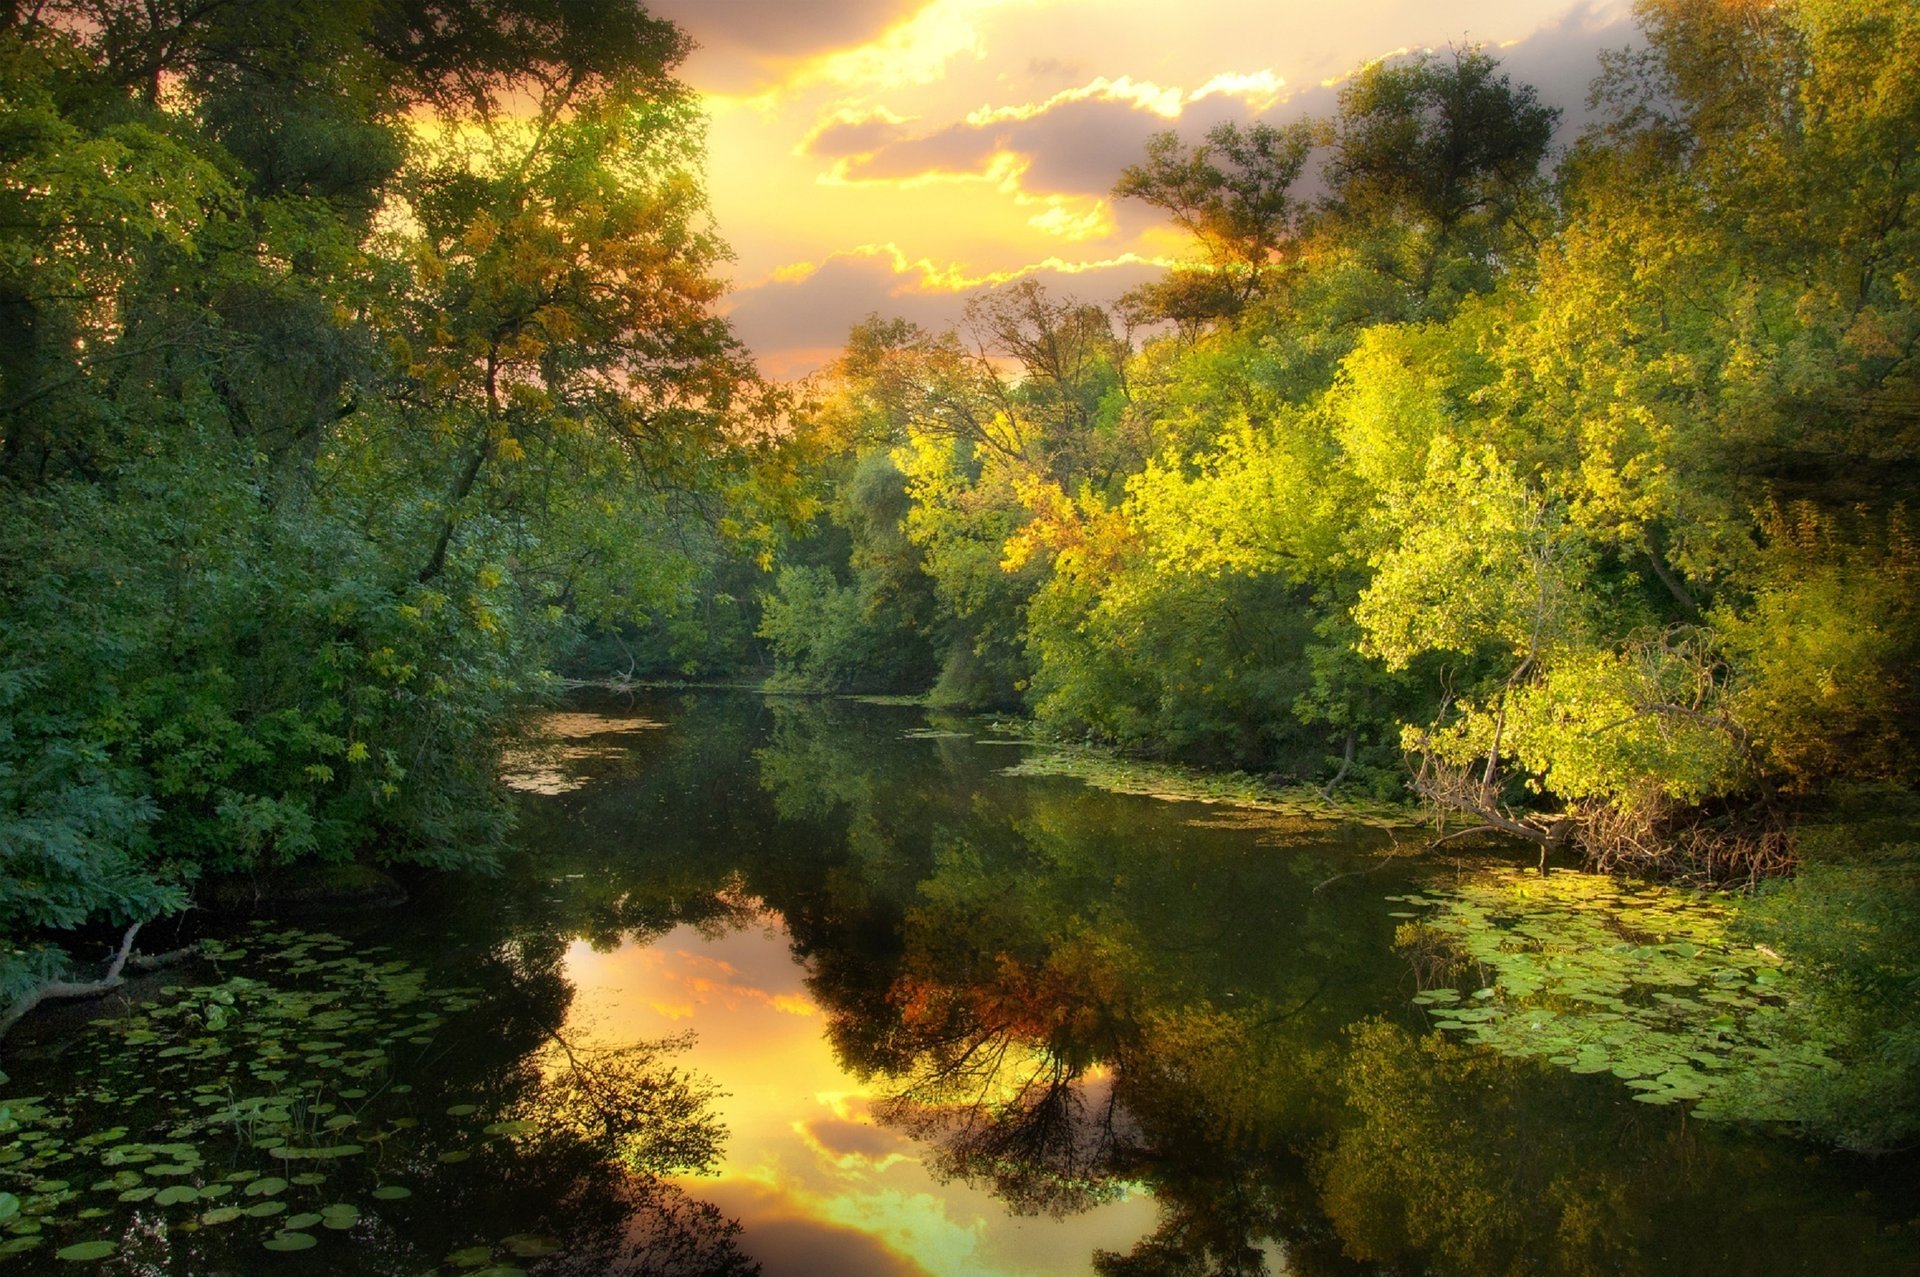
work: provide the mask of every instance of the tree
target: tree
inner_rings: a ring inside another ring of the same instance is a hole
[[[1417,306],[1425,307],[1437,291],[1450,298],[1488,286],[1491,267],[1540,195],[1540,171],[1559,111],[1540,105],[1531,86],[1515,86],[1486,52],[1471,47],[1444,58],[1431,54],[1370,64],[1341,89],[1339,113],[1322,131],[1330,152],[1327,170],[1330,212],[1353,233],[1370,239],[1372,263],[1406,288]]]
[[[0,1000],[28,999],[64,970],[59,936],[89,923],[121,931],[116,976],[138,923],[183,905],[196,879],[367,855],[444,867],[487,867],[510,817],[495,776],[500,743],[546,684],[545,668],[578,625],[633,619],[682,595],[698,564],[675,546],[687,520],[713,525],[764,407],[743,353],[713,310],[722,255],[700,188],[697,115],[670,70],[687,46],[677,30],[625,2],[354,0],[336,5],[59,0],[7,10],[0,45],[7,110],[0,195],[0,668],[0,846],[8,860]]]
[[[1149,142],[1145,163],[1127,167],[1113,191],[1116,197],[1138,199],[1171,214],[1176,224],[1193,236],[1213,273],[1224,281],[1225,295],[1212,292],[1187,275],[1180,275],[1177,293],[1163,289],[1154,294],[1169,319],[1192,321],[1214,310],[1231,315],[1271,287],[1273,266],[1288,254],[1309,206],[1292,194],[1313,146],[1313,132],[1305,123],[1279,128],[1259,122],[1244,128],[1227,121],[1211,129],[1202,143],[1189,147],[1173,130],[1157,134]]]

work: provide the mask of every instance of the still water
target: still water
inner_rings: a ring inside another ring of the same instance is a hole
[[[234,930],[223,962],[180,978],[171,1012],[111,1011],[90,1034],[47,1037],[10,1064],[13,1143],[0,1147],[0,1183],[26,1204],[6,1225],[9,1269],[172,1273],[788,1274],[1920,1273],[1920,1199],[1912,1157],[1869,1162],[1640,1103],[1611,1075],[1586,1076],[1445,1041],[1412,1002],[1417,976],[1394,943],[1398,897],[1453,870],[1384,856],[1380,830],[1099,792],[1071,780],[1002,775],[1028,747],[909,708],[701,692],[590,700],[556,721],[564,747],[520,765],[527,796],[515,854],[500,880],[432,883],[400,912]]]

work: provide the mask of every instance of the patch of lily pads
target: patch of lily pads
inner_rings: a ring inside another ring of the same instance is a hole
[[[1734,938],[1734,907],[1721,899],[1574,872],[1543,877],[1523,869],[1501,867],[1419,894],[1395,896],[1399,947],[1448,972],[1449,984],[1423,989],[1413,999],[1440,1029],[1510,1057],[1541,1059],[1577,1074],[1611,1074],[1649,1105],[1689,1104],[1694,1115],[1705,1119],[1792,1120],[1791,1098],[1810,1074],[1836,1069],[1828,1044],[1804,1033],[1805,1018],[1789,1014],[1799,994],[1795,973],[1775,952]]]
[[[235,942],[209,944],[202,957],[213,978],[204,983],[168,986],[155,1004],[97,1018],[63,1058],[69,1080],[60,1093],[0,1097],[0,1258],[37,1250],[64,1264],[86,1264],[118,1257],[133,1239],[213,1229],[251,1233],[264,1252],[314,1249],[330,1233],[351,1233],[369,1213],[397,1208],[411,1190],[370,1177],[369,1156],[419,1124],[407,1108],[405,1066],[420,1059],[447,1021],[476,1005],[477,990],[434,987],[420,968],[334,936],[260,925]]]

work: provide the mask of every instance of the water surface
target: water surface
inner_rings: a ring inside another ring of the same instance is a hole
[[[216,1081],[263,1038],[354,1066],[355,1032],[373,1035],[362,1087],[325,1073],[309,1090],[354,1147],[315,1184],[285,1186],[286,1213],[205,1225],[207,1200],[162,1210],[152,1197],[88,1208],[83,1181],[151,1115],[102,1083],[132,1133],[73,1151],[108,1112],[56,1126],[69,1162],[32,1140],[0,1172],[73,1187],[27,1191],[47,1242],[12,1262],[49,1265],[54,1246],[97,1235],[115,1240],[108,1270],[160,1272],[605,1272],[839,1274],[1839,1273],[1920,1272],[1913,1161],[1848,1159],[1784,1137],[1691,1121],[1683,1106],[1648,1107],[1611,1076],[1585,1076],[1448,1042],[1424,1021],[1391,900],[1450,871],[1388,858],[1380,831],[1099,792],[1066,779],[1002,776],[1024,747],[914,709],[702,692],[587,701],[572,708],[565,748],[524,773],[539,778],[503,879],[434,885],[401,913],[323,923],[372,956],[428,981],[404,1030],[369,1010],[316,1045],[279,1026],[228,1046],[229,1025],[202,1026],[172,1085],[207,1087],[207,1112],[250,1099]],[[292,1166],[230,1120],[197,1126],[181,1182],[203,1186]],[[13,1084],[52,1098],[88,1043],[49,1041]],[[259,1248],[328,1202],[357,1211],[348,1228],[308,1222],[311,1248],[268,1256]],[[317,1012],[387,996],[361,971],[353,993]],[[247,1065],[270,1101],[299,1081]]]

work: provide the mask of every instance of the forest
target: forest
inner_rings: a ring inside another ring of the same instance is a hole
[[[701,103],[673,74],[689,45],[677,28],[617,0],[297,0],[271,5],[16,0],[0,7],[0,993],[6,1022],[135,949],[140,926],[185,910],[208,883],[301,865],[489,870],[513,817],[499,756],[569,678],[760,680],[775,692],[893,694],[1028,719],[1038,735],[1427,810],[1435,839],[1496,835],[1537,847],[1540,865],[1772,891],[1849,986],[1908,1011],[1880,1032],[1881,1089],[1920,1113],[1920,1019],[1914,1019],[1920,867],[1908,812],[1920,734],[1920,365],[1920,13],[1906,0],[1640,1],[1641,46],[1602,58],[1578,140],[1557,148],[1558,114],[1479,46],[1378,61],[1347,80],[1330,117],[1160,136],[1114,180],[1113,198],[1153,209],[1188,237],[1189,262],[1105,308],[1020,280],[982,293],[949,331],[874,314],[827,369],[788,385],[765,379],[719,312],[727,250],[703,195]]]

